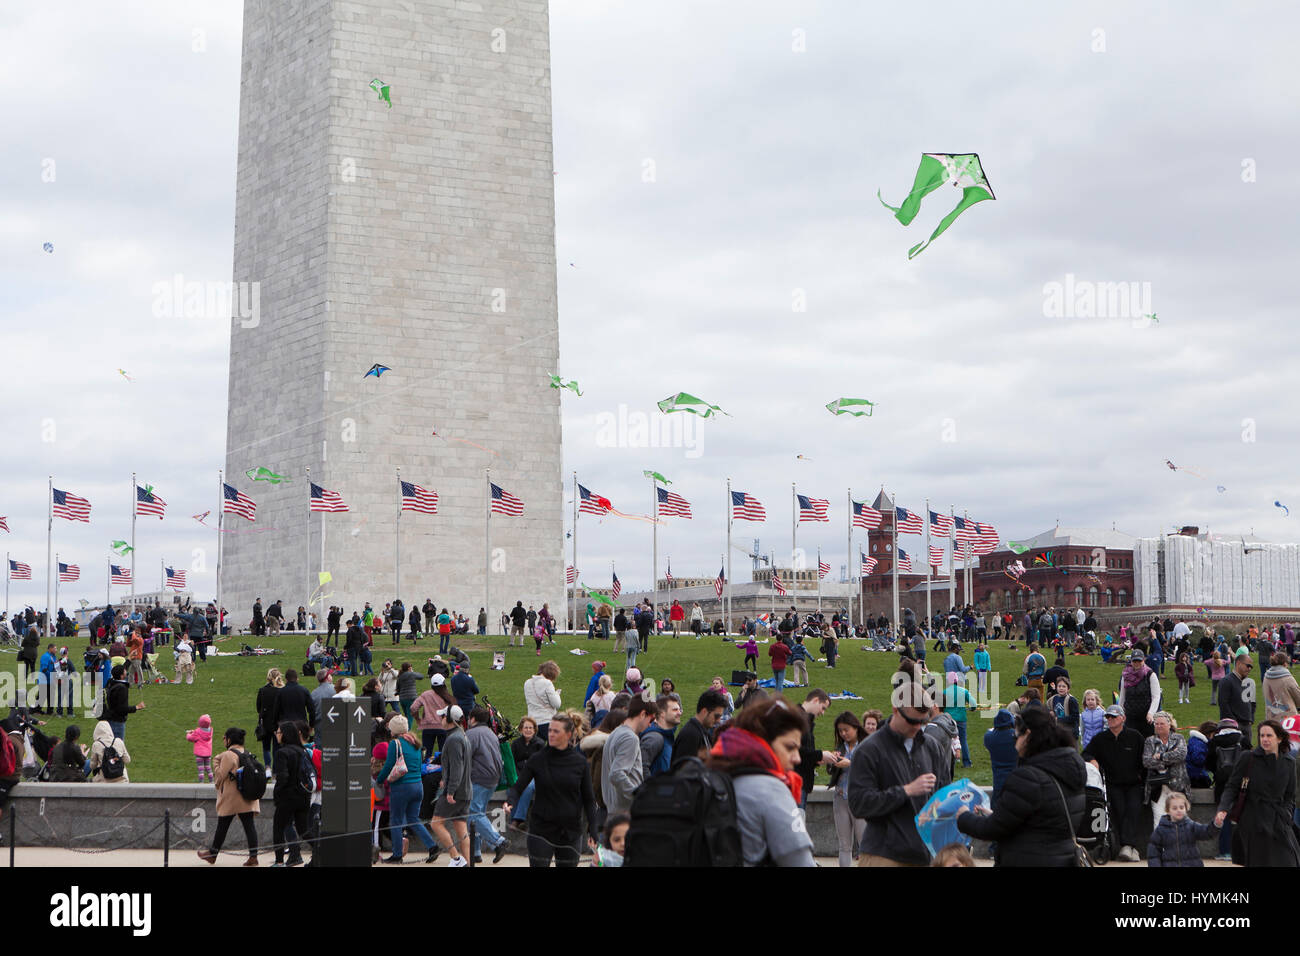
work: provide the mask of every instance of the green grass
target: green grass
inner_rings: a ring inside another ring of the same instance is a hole
[[[126,739],[132,758],[129,775],[133,781],[194,782],[196,778],[191,745],[183,737],[203,713],[211,714],[218,747],[222,731],[234,724],[251,732],[256,723],[254,700],[269,667],[300,669],[308,639],[286,635],[264,645],[285,649],[287,654],[261,657],[213,657],[198,666],[195,685],[151,685],[131,691],[131,702],[144,701],[148,708],[128,719]],[[532,646],[507,648],[505,637],[465,638],[457,644],[471,656],[475,678],[482,691],[514,722],[524,713],[522,684],[542,660],[554,659],[563,671],[557,683],[566,706],[581,707],[593,660],[605,659],[618,687],[626,655],[613,650],[613,643],[561,635],[537,657]],[[670,636],[652,636],[650,651],[639,656],[638,665],[657,687],[661,678],[672,677],[689,717],[696,699],[715,674],[729,680],[731,671],[742,667],[743,655],[735,645],[710,636],[698,641],[689,634],[676,641]],[[847,708],[859,715],[869,707],[888,712],[889,677],[896,671],[897,655],[861,651],[862,641],[843,641],[836,670],[815,662],[808,665],[811,684],[834,694],[845,688],[865,698],[860,701],[833,700],[825,716],[817,721],[818,746],[831,749],[834,716]],[[1199,664],[1192,704],[1177,705],[1177,686],[1169,663],[1163,683],[1165,706],[1183,727],[1217,718],[1217,708],[1209,705],[1210,684]],[[1102,663],[1099,656],[1066,657],[1075,695],[1081,702],[1085,688],[1098,688],[1107,704],[1120,679],[1120,665]],[[989,646],[995,673],[1000,673],[999,701],[1011,699],[1025,652],[1023,642],[1010,651],[1003,642]],[[416,649],[407,639],[399,649],[377,636],[373,651],[375,671],[385,658],[411,661],[422,676],[438,642],[424,639]],[[966,774],[979,783],[991,783],[991,768],[981,740],[993,717],[970,711],[967,736],[975,766]],[[79,716],[73,720],[50,716],[45,731],[60,734],[69,722],[81,725],[83,741],[88,743],[94,720]],[[506,670],[490,671],[491,650],[506,649]],[[0,657],[0,671],[16,671],[16,657],[9,653]],[[765,645],[760,645],[760,676],[770,676]],[[926,663],[940,669],[944,653],[929,650]],[[796,688],[785,693],[790,699],[802,701],[806,690]],[[171,648],[163,648],[159,663],[170,665]],[[239,647],[239,637],[218,644],[221,649]],[[77,660],[85,644],[69,644]],[[585,657],[568,653],[575,646],[590,652]],[[970,664],[973,650],[968,644],[963,658]],[[303,679],[309,689],[316,687],[314,676]],[[825,782],[824,770],[819,770],[819,782]]]

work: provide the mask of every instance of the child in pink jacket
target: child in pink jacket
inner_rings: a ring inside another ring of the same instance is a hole
[[[744,665],[747,669],[752,670],[756,669],[758,648],[757,643],[754,637],[750,636],[746,642],[738,646],[745,652],[745,660]]]
[[[195,757],[199,782],[212,782],[211,756],[212,752],[212,740],[211,719],[209,715],[205,714],[200,716],[197,728],[186,733],[186,740],[193,742],[193,752]]]

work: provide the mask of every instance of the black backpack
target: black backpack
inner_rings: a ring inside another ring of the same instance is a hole
[[[645,781],[637,790],[630,809],[631,824],[626,837],[625,867],[734,867],[743,865],[740,831],[737,820],[735,790],[728,774],[707,767],[697,757],[688,757],[667,772]]]
[[[236,769],[230,775],[235,781],[236,789],[245,800],[250,801],[260,799],[266,793],[267,781],[266,770],[247,749],[238,752],[238,761]]]
[[[100,768],[101,776],[106,780],[118,779],[124,776],[125,766],[122,756],[111,743],[103,749]]]
[[[296,780],[298,793],[305,801],[309,802],[316,789],[316,777],[313,760],[310,754],[304,748],[300,753]]]
[[[1213,770],[1217,777],[1221,775],[1222,779],[1226,782],[1236,761],[1245,750],[1240,739],[1230,747],[1215,748],[1215,764]]]

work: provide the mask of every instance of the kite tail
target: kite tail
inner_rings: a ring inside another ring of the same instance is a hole
[[[993,198],[990,192],[982,186],[972,186],[963,188],[963,198],[955,208],[945,217],[927,240],[909,249],[908,256],[909,260],[918,255],[950,226],[962,212],[979,202]]]
[[[947,181],[947,172],[942,163],[928,156],[923,156],[914,178],[914,185],[899,207],[892,207],[885,203],[878,189],[878,197],[883,205],[894,212],[896,220],[905,226],[910,224],[920,209],[922,199]]]

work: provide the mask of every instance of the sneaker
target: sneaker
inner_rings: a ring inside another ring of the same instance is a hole
[[[436,845],[430,849],[424,863],[429,864],[436,862],[441,852],[441,847]]]
[[[210,864],[214,864],[218,856],[208,848],[197,850],[197,856],[201,859]]]
[[[399,865],[403,863],[403,858],[399,856],[390,856],[383,859],[381,863],[388,864],[397,864]]]
[[[470,866],[468,860],[462,856],[457,856],[450,859],[448,865],[449,868],[461,868]]]
[[[495,849],[492,862],[495,864],[500,862],[508,852],[508,842],[503,840]]]
[[[482,864],[482,859],[481,855],[474,855],[472,859],[473,865],[477,866]]]
[[[1219,854],[1212,858],[1216,861],[1225,862],[1231,862],[1231,854]]]
[[[257,856],[250,856],[243,865],[245,867],[255,867],[260,865]]]

